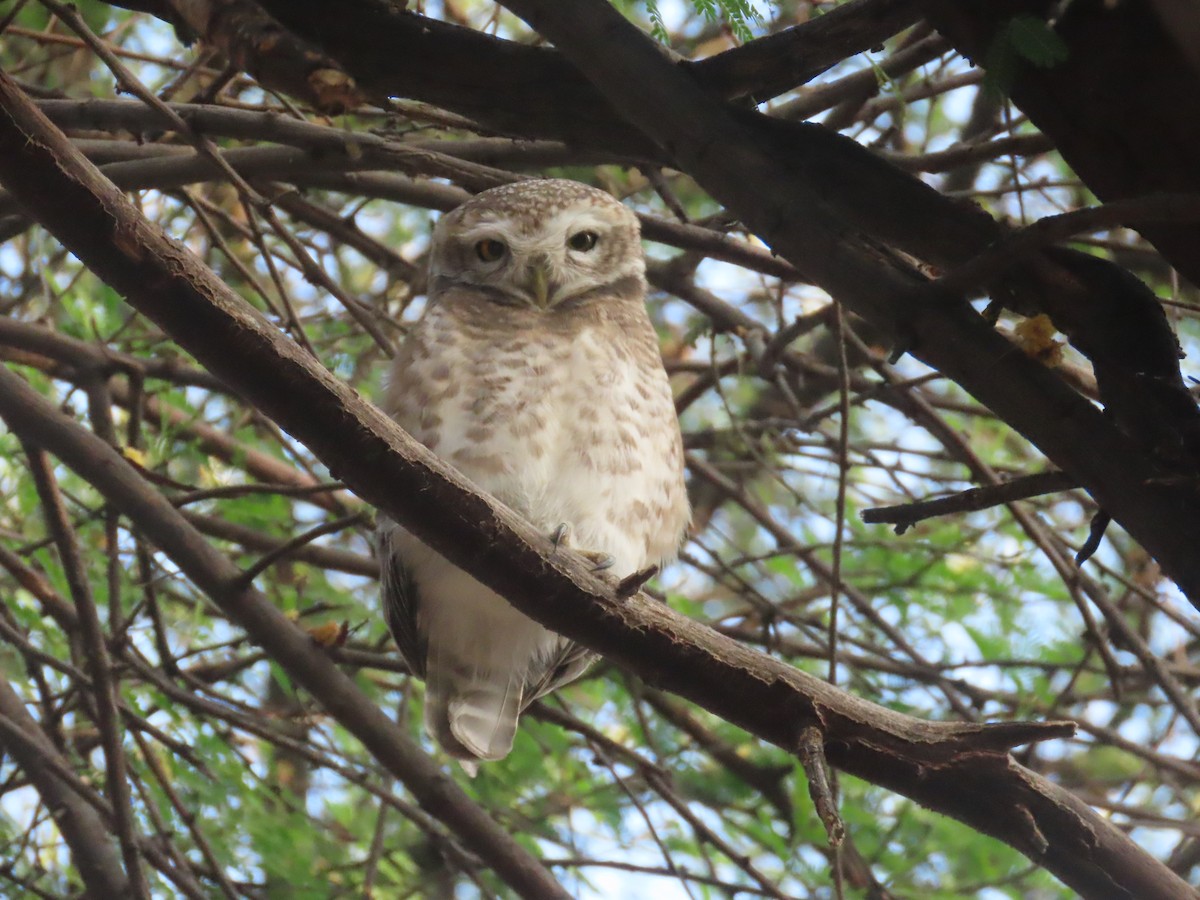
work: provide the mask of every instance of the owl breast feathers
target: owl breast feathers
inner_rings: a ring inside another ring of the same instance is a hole
[[[619,578],[674,557],[689,519],[680,431],[656,336],[644,306],[646,286],[637,218],[609,194],[565,179],[510,184],[481,193],[439,220],[433,236],[428,304],[393,363],[386,398],[387,411],[416,439],[548,535],[565,526],[571,548],[611,558],[610,573]],[[424,727],[446,751],[473,772],[476,760],[499,760],[511,750],[520,712],[538,697],[581,675],[591,660],[590,653],[536,623],[390,520],[381,520],[379,533],[383,608],[396,644],[415,674],[425,677]]]

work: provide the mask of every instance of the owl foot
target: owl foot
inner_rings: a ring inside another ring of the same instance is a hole
[[[599,551],[591,551],[577,550],[576,552],[592,563],[591,572],[596,573],[601,572],[611,568],[615,563],[615,558],[610,554]]]
[[[570,536],[571,529],[568,523],[563,522],[558,524],[554,530],[549,536],[549,539],[555,552],[561,547],[568,545]]]
[[[553,547],[553,552],[557,552],[561,548],[570,548],[592,563],[591,572],[602,572],[612,567],[615,563],[615,558],[610,554],[601,551],[581,550],[570,547],[571,527],[568,523],[560,523],[548,537]]]

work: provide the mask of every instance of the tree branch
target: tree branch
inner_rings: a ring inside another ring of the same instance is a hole
[[[319,45],[351,74],[367,94],[412,97],[461,113],[504,134],[533,135],[563,140],[574,145],[603,147],[642,156],[654,149],[644,136],[614,115],[605,99],[555,50],[507,41],[466,28],[399,10],[383,0],[344,0],[338,15],[331,17],[323,0],[266,0],[260,3],[288,29]],[[696,63],[682,62],[680,67],[723,98],[763,101],[802,84],[849,56],[875,47],[920,18],[921,4],[912,0],[854,0],[812,20]]]
[[[1167,192],[1200,193],[1200,118],[1181,114],[1200,90],[1200,70],[1191,63],[1182,38],[1145,3],[1055,5],[1051,0],[936,0],[925,5],[932,22],[966,58],[982,65],[1000,30],[1016,15],[1056,16],[1055,34],[1067,45],[1066,60],[1050,67],[1026,65],[1019,69],[1009,89],[1013,100],[1058,147],[1063,157],[1100,199],[1111,201]],[[1149,220],[1137,229],[1193,284],[1200,285],[1200,222],[1168,228]],[[1112,65],[1113,60],[1131,59],[1134,53],[1139,61],[1137,66]]]
[[[1052,471],[1020,477],[998,484],[974,488],[947,496],[895,506],[866,509],[861,514],[862,521],[869,524],[894,524],[896,533],[901,535],[917,522],[937,516],[981,510],[1027,498],[1071,489],[1079,486],[1073,479],[1061,472]]]

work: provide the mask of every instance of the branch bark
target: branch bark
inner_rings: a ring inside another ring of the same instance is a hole
[[[641,595],[623,601],[568,553],[551,554],[548,541],[498,503],[474,493],[461,478],[291,343],[188,253],[149,224],[24,97],[10,79],[0,76],[0,176],[28,210],[84,262],[217,375],[304,443],[346,484],[533,618],[619,662],[639,675],[794,753],[803,728],[816,724],[823,732],[830,763],[917,800],[1016,846],[1087,896],[1179,897],[1188,893],[1185,884],[1070,794],[1016,764],[1006,751],[1015,745],[1069,734],[1073,728],[1058,723],[982,725],[922,722],[861,700],[712,631]],[[418,797],[442,801],[454,792],[425,758],[410,756],[405,738],[377,709],[361,707],[349,681],[257,593],[230,590],[238,572],[193,533],[111,448],[53,409],[10,373],[0,373],[5,418],[94,482],[187,573],[402,779]],[[470,808],[453,821],[473,847],[512,879],[516,859]],[[861,258],[861,247],[837,255]],[[826,234],[821,245],[839,250]]]
[[[608,103],[567,60],[550,48],[523,45],[404,11],[382,0],[346,0],[335,17],[321,0],[267,0],[261,4],[285,26],[317,44],[344,66],[368,94],[411,97],[454,110],[504,134],[545,136],[584,146],[600,146],[642,156],[655,148],[641,133],[613,115]],[[917,21],[922,5],[914,0],[855,0],[803,24],[696,63],[678,63],[701,83],[724,98],[763,101],[805,83],[849,55],[868,50]]]
[[[935,516],[952,515],[984,509],[1036,496],[1068,490],[1077,487],[1076,483],[1062,472],[1051,471],[1014,478],[1010,481],[970,489],[943,497],[894,506],[865,509],[860,516],[863,522],[870,524],[894,524],[896,534],[902,534],[916,523]]]

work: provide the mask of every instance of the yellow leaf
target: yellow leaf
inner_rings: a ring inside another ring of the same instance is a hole
[[[1057,332],[1049,317],[1043,313],[1026,319],[1017,324],[1014,333],[1015,342],[1029,356],[1040,361],[1048,367],[1056,367],[1062,363],[1063,344],[1052,339]]]
[[[331,68],[319,68],[309,74],[307,80],[315,96],[315,102],[322,111],[337,113],[356,108],[362,101],[362,97],[353,78],[342,70]]]
[[[308,629],[308,633],[319,646],[325,647],[340,646],[344,644],[348,633],[347,623],[326,622]]]

